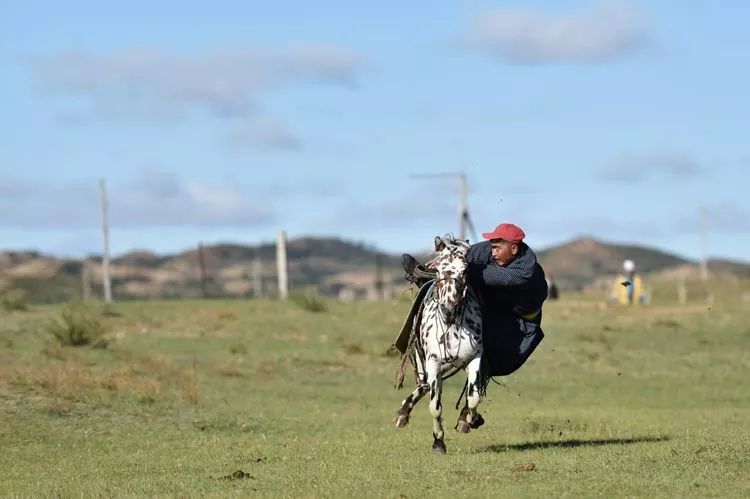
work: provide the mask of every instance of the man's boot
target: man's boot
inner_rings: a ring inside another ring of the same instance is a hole
[[[406,274],[405,278],[410,281],[416,284],[420,287],[430,280],[434,279],[436,275],[436,271],[433,269],[429,269],[420,264],[414,257],[408,254],[402,254],[401,261]]]

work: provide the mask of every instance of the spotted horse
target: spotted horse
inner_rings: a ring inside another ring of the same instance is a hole
[[[467,370],[466,401],[455,428],[464,434],[482,425],[484,421],[477,409],[481,397],[480,376],[480,364],[483,350],[482,343],[482,324],[481,307],[476,295],[466,280],[468,241],[458,240],[451,237],[435,237],[435,267],[437,272],[432,289],[422,303],[420,312],[421,320],[414,320],[409,341],[409,348],[403,361],[408,357],[415,369],[416,389],[404,399],[396,414],[395,427],[404,427],[408,424],[411,412],[420,399],[429,392],[430,398],[429,409],[433,419],[433,451],[438,454],[446,454],[442,412],[442,382],[459,371]],[[398,385],[403,380],[403,364]]]

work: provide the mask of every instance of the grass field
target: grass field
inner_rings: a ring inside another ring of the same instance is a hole
[[[750,306],[740,300],[625,309],[571,297],[546,305],[544,326],[547,336],[526,366],[490,389],[480,409],[488,424],[466,435],[447,431],[448,456],[432,455],[431,417],[424,401],[417,406],[408,429],[394,429],[392,418],[406,392],[392,389],[397,358],[384,355],[408,307],[408,302],[328,304],[328,311],[313,313],[291,303],[255,301],[192,301],[119,303],[103,318],[109,330],[107,348],[58,346],[48,331],[50,318],[60,313],[56,305],[0,315],[0,496],[162,496],[383,496],[390,497],[451,496],[538,497],[561,496],[749,496],[750,487]],[[452,406],[462,382],[457,376],[446,385],[446,427],[452,428],[457,415]]]

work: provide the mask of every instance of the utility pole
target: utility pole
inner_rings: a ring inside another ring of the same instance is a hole
[[[104,179],[100,179],[102,221],[103,246],[102,269],[104,296],[105,303],[112,303],[111,284],[109,270],[109,242],[108,209],[108,204],[106,187]]]
[[[707,213],[704,206],[701,210],[700,233],[701,249],[700,272],[700,276],[701,280],[706,281],[708,277],[708,267],[707,262],[708,258],[707,253]]]
[[[287,262],[286,239],[286,235],[284,231],[279,231],[277,238],[276,252],[277,262],[278,286],[279,298],[282,300],[286,300],[288,296],[288,271]]]
[[[470,229],[475,239],[477,239],[476,234],[471,221],[468,210],[468,188],[467,175],[463,172],[448,172],[446,173],[424,174],[411,174],[409,178],[456,178],[459,182],[459,204],[458,208],[459,220],[459,230],[458,239],[466,239],[467,229]]]
[[[459,239],[466,239],[467,226],[469,222],[468,217],[468,191],[466,174],[462,172],[458,174],[459,182],[460,199],[459,204]]]

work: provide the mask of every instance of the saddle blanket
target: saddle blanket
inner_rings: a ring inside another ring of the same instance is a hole
[[[434,280],[430,280],[421,287],[403,324],[393,344],[394,347],[403,355],[406,351],[414,321],[419,312],[422,303],[429,293],[433,286]]]

